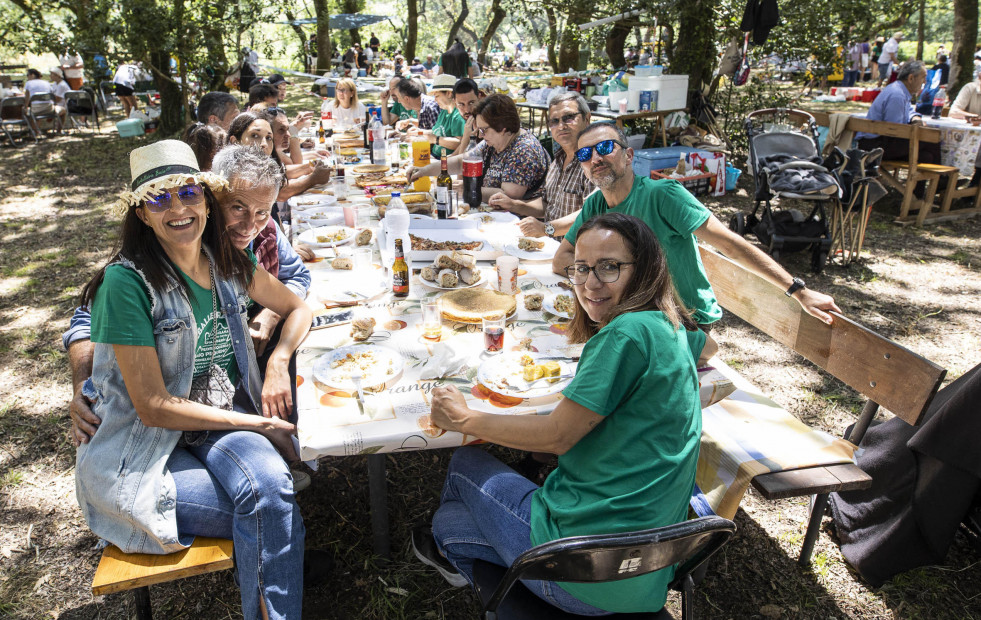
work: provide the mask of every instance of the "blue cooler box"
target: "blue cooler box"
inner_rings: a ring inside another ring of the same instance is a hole
[[[139,119],[126,119],[116,123],[117,130],[120,137],[133,137],[143,135],[145,133],[143,120]]]
[[[689,153],[696,152],[704,155],[709,152],[689,147],[678,146],[636,150],[634,153],[633,170],[639,176],[649,177],[651,170],[658,170],[676,166],[681,156]]]

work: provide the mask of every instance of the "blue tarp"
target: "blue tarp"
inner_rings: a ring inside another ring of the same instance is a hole
[[[339,14],[330,16],[330,26],[332,29],[345,30],[364,27],[389,19],[385,16],[361,14]],[[278,22],[282,24],[297,25],[317,24],[317,18],[305,18],[287,22]]]

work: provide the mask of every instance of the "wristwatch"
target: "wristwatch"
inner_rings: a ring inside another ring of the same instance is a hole
[[[802,279],[795,277],[792,282],[792,285],[785,291],[785,295],[789,297],[799,290],[806,288],[805,282]]]
[[[555,228],[551,222],[546,222],[544,226],[544,230],[546,234],[550,237],[553,237],[555,232]]]

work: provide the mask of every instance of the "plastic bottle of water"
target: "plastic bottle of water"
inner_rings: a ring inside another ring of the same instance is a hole
[[[387,154],[386,127],[380,121],[374,120],[371,127],[373,134],[373,140],[372,145],[373,153],[372,157],[375,164],[387,165]]]
[[[410,216],[407,207],[400,197],[401,192],[393,192],[384,217],[386,234],[386,247],[390,257],[394,257],[395,243],[395,238],[401,238],[407,263],[410,259],[411,244],[409,233]]]

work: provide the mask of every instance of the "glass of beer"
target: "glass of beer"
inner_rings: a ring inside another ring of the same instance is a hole
[[[497,354],[503,351],[506,315],[502,312],[484,314],[482,318],[482,326],[484,337],[484,344],[485,352],[492,354]]]
[[[421,300],[423,338],[432,341],[439,341],[441,338],[442,326],[441,305],[439,297]]]

